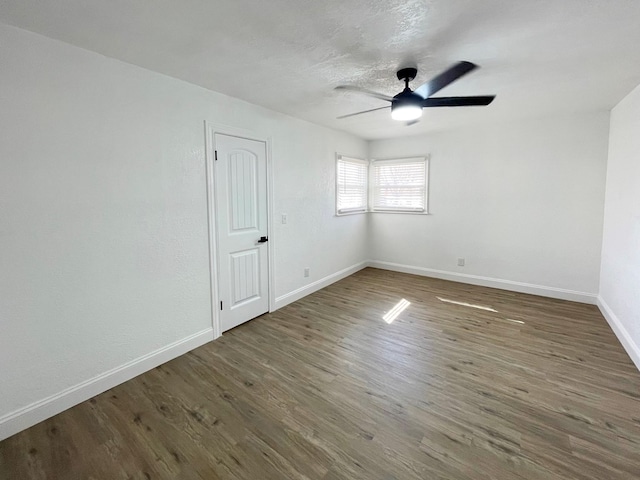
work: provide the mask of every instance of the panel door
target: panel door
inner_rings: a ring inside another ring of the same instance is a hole
[[[215,178],[217,230],[218,244],[218,283],[221,326],[223,332],[260,315],[268,311],[269,306],[268,237],[266,147],[264,142],[231,136],[215,134],[216,157],[214,174]]]

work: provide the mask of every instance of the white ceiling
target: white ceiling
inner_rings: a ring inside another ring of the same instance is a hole
[[[54,38],[313,122],[348,131],[368,139],[417,134],[436,129],[446,129],[523,117],[611,108],[640,82],[640,0],[185,0],[1,0],[0,21]],[[498,94],[491,106],[451,109],[427,109],[421,123],[408,128],[393,121],[385,110],[345,120],[335,120],[336,116],[386,105],[383,101],[332,90],[339,84],[355,84],[393,96],[402,89],[394,74],[398,67],[416,65],[419,69],[414,88],[458,60],[469,60],[483,67],[435,95],[465,95]]]

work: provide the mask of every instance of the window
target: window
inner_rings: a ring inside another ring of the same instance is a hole
[[[387,160],[376,160],[371,163],[371,211],[378,212],[404,212],[427,213],[427,158],[421,157]]]
[[[428,183],[428,157],[416,157],[369,161],[337,155],[336,166],[336,215],[371,212],[404,213],[427,213]]]
[[[363,213],[367,211],[368,184],[368,161],[338,155],[336,166],[336,210],[338,215],[354,213]]]

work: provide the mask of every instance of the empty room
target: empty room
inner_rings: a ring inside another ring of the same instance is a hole
[[[0,4],[0,479],[391,480],[615,480],[640,478],[640,26],[640,3],[634,0],[503,0],[183,1],[3,0]]]

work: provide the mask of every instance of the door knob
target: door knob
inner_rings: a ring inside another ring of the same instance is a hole
[[[263,236],[256,242],[260,243],[264,243],[268,241],[268,237],[264,236]]]

